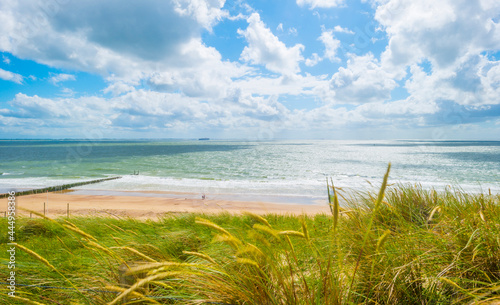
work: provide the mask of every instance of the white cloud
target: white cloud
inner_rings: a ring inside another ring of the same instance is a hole
[[[77,78],[73,75],[61,73],[51,77],[49,80],[52,84],[57,86],[60,82],[73,81],[77,80],[75,79]]]
[[[490,61],[483,56],[470,56],[464,58],[456,64],[456,69],[452,70],[446,69],[436,69],[429,74],[425,72],[421,66],[415,64],[410,67],[411,76],[406,82],[405,86],[409,93],[416,99],[428,101],[452,101],[459,105],[479,106],[486,105],[495,105],[500,104],[498,97],[500,94],[500,62],[496,61]]]
[[[378,132],[387,127],[392,131],[393,137],[395,130],[411,130],[416,128],[425,126],[428,119],[436,114],[441,109],[434,103],[417,101],[410,99],[390,102],[376,102],[364,104],[349,110],[345,107],[336,107],[332,105],[325,105],[309,110],[305,110],[295,111],[289,115],[289,122],[286,123],[287,128],[298,131],[302,130],[326,132],[325,131],[337,130],[342,133],[342,138],[347,138],[360,137],[360,133],[363,129],[367,129],[368,137],[372,137]]]
[[[74,136],[80,135],[84,129],[90,127],[102,129],[106,136],[115,136],[124,131],[150,133],[164,136],[166,131],[174,131],[178,134],[186,133],[195,130],[220,130],[248,128],[253,129],[267,124],[272,121],[287,121],[286,117],[290,112],[276,98],[250,95],[239,90],[231,91],[227,97],[212,103],[208,103],[176,93],[165,93],[146,90],[137,90],[109,99],[94,97],[66,98],[50,99],[19,94],[10,102],[12,109],[0,109],[0,130],[8,131],[9,126],[2,127],[7,121],[10,125],[29,130],[37,127],[40,135],[50,135],[53,129],[62,130]]]
[[[324,136],[326,132],[330,134],[329,137],[336,137],[340,135],[331,134],[331,130],[338,130],[343,134],[339,137],[343,137],[353,129],[357,133],[360,128],[370,126],[371,121],[355,110],[349,110],[344,107],[339,107],[335,108],[328,105],[323,105],[323,106],[309,110],[304,110],[296,111],[290,115],[290,120],[288,128],[296,132],[300,132],[301,130],[318,131]],[[353,135],[348,135],[347,138],[348,138]]]
[[[408,104],[421,106],[429,111],[419,114],[416,108],[409,112],[431,124],[455,124],[485,120],[493,115],[500,103],[498,97],[500,93],[498,72],[500,68],[500,61],[489,59],[483,54],[500,49],[500,26],[498,17],[500,13],[500,1],[455,1],[451,0],[435,1],[428,0],[418,1],[386,0],[373,0],[376,10],[375,18],[386,32],[389,40],[387,47],[381,56],[380,65],[382,69],[392,75],[392,79],[401,79],[406,76],[405,88],[410,96],[406,100]],[[390,117],[396,114],[388,113]]]
[[[108,81],[108,87],[103,91],[117,95],[132,91],[132,87],[144,83],[150,84],[152,89],[163,91],[180,91],[189,96],[206,97],[225,96],[225,86],[231,83],[231,78],[244,76],[250,69],[238,63],[225,61],[215,48],[206,46],[202,41],[201,34],[204,30],[209,30],[223,18],[240,19],[242,15],[231,17],[222,8],[225,2],[221,0],[198,0],[194,1],[176,0],[169,1],[155,0],[148,0],[125,4],[120,0],[100,1],[96,0],[63,2],[35,0],[25,0],[22,6],[14,1],[5,3],[0,10],[2,25],[0,29],[0,51],[10,52],[15,56],[29,59],[54,67],[100,74]],[[49,80],[56,85],[61,81],[72,80],[61,75]]]
[[[118,0],[100,1],[96,0],[63,2],[57,1],[26,0],[21,4],[13,1],[3,4],[0,14],[2,25],[0,29],[0,50],[12,53],[14,56],[31,59],[54,67],[98,73],[106,77],[109,72],[135,79],[141,76],[140,70],[155,68],[158,62],[171,67],[177,64],[176,59],[180,57],[181,47],[195,38],[199,38],[202,29],[209,29],[228,14],[220,8],[225,4],[220,0],[175,1],[149,0],[124,4]]]
[[[23,76],[9,71],[4,70],[0,68],[0,79],[1,79],[14,82],[18,84],[22,84],[23,80]]]
[[[422,126],[428,122],[438,122],[443,113],[452,109],[456,112],[474,111],[469,120],[498,113],[500,100],[500,62],[487,56],[500,49],[498,17],[500,4],[493,0],[467,1],[434,1],[372,0],[381,29],[387,33],[388,44],[380,59],[370,53],[348,54],[348,61],[328,76],[300,73],[300,62],[311,67],[326,59],[337,63],[339,48],[350,43],[344,40],[366,38],[367,42],[381,37],[372,34],[380,29],[355,29],[359,37],[343,35],[354,32],[337,24],[331,29],[322,28],[319,49],[311,49],[309,59],[302,58],[305,47],[301,44],[289,45],[289,41],[309,41],[306,30],[285,19],[275,29],[288,40],[286,44],[277,37],[254,10],[244,3],[237,4],[243,13],[231,17],[223,8],[225,0],[146,0],[125,5],[120,0],[59,1],[25,0],[20,1],[2,1],[0,5],[0,51],[18,58],[27,59],[67,71],[84,71],[101,75],[106,82],[105,97],[75,98],[72,91],[61,86],[60,95],[51,99],[19,94],[0,113],[0,131],[7,135],[7,124],[25,132],[36,127],[47,136],[60,136],[52,132],[61,130],[62,135],[78,135],[85,126],[101,126],[112,137],[118,135],[133,137],[135,132],[143,133],[150,132],[159,137],[191,135],[199,131],[217,130],[247,135],[272,123],[291,130],[329,130],[336,128],[391,126]],[[249,27],[237,31],[247,44],[241,47],[240,61],[226,60],[217,49],[203,42],[204,31],[219,31],[215,26],[220,20],[239,20],[245,18]],[[311,9],[330,8],[344,5],[344,1],[298,0],[297,4]],[[396,81],[404,78],[409,97],[391,102],[391,91],[397,87]],[[30,78],[0,69],[0,78],[19,83]],[[50,81],[55,84],[76,79],[72,74],[51,75]],[[261,69],[247,64],[263,66],[272,73],[260,73]],[[330,17],[327,10],[320,10],[323,21]],[[290,110],[286,107],[301,108],[305,110]]]
[[[336,62],[341,60],[336,56],[337,49],[340,47],[341,43],[340,40],[334,38],[332,30],[323,30],[321,35],[318,39],[323,42],[323,43],[325,47],[324,58],[328,59],[332,62]]]
[[[382,57],[383,64],[401,71],[407,66],[418,62],[422,59],[428,59],[435,66],[441,68],[449,68],[469,54],[478,54],[485,50],[500,49],[500,26],[497,19],[500,8],[500,2],[482,1],[457,1],[451,0],[435,1],[431,0],[415,1],[392,0],[386,1],[375,0],[377,5],[375,18],[387,33],[389,38],[389,43]]]
[[[306,5],[310,7],[310,9],[319,8],[331,8],[339,6],[343,4],[344,4],[344,0],[297,0],[296,3],[300,6],[304,6]]]
[[[61,91],[62,92],[58,95],[65,97],[71,97],[75,95],[75,93],[72,89],[68,88],[62,88]]]
[[[399,118],[410,119],[414,117],[418,123],[422,115],[429,115],[437,113],[439,111],[439,107],[435,102],[431,101],[420,100],[418,101],[411,97],[404,100],[401,100],[389,102],[377,102],[360,105],[355,111],[364,116],[362,117],[373,119],[378,119],[382,118],[392,120]]]
[[[379,63],[370,52],[369,54],[362,56],[351,55],[346,68],[341,68],[333,76],[330,83],[330,88],[335,94],[335,99],[337,103],[360,104],[370,102],[378,102],[388,100],[391,92],[396,86],[396,82],[393,80],[393,76],[387,72],[381,67]]]
[[[20,119],[28,124],[33,122],[37,122],[37,126],[48,125],[54,126],[63,122],[68,125],[87,122],[106,108],[105,104],[99,102],[100,98],[82,98],[78,100],[78,103],[74,103],[72,99],[49,99],[36,96],[28,96],[19,92],[10,103],[13,109],[8,111],[8,116]]]
[[[8,65],[9,65],[11,61],[10,58],[4,55],[2,55],[3,62]]]
[[[346,28],[341,27],[341,26],[338,25],[334,27],[333,31],[336,32],[350,34],[355,34],[354,32]]]
[[[306,58],[305,64],[306,66],[311,67],[316,65],[324,59],[317,54],[318,53],[313,53],[311,57],[307,59]]]
[[[249,24],[246,30],[239,29],[238,33],[247,39],[248,44],[241,53],[241,59],[252,64],[264,65],[268,70],[283,74],[292,74],[300,71],[299,62],[303,60],[302,53],[304,46],[299,44],[289,48],[274,35],[265,25],[261,20],[258,13],[253,13],[247,20]]]
[[[249,68],[238,64],[226,61],[222,61],[221,56],[215,48],[205,46],[200,39],[194,39],[182,46],[180,52],[181,56],[178,61],[179,66],[174,69],[170,69],[160,66],[156,69],[150,72],[146,77],[149,85],[155,90],[169,92],[180,91],[189,96],[203,98],[221,98],[225,96],[226,92],[231,86],[232,78],[241,77],[249,72]],[[183,59],[189,61],[184,64]]]
[[[112,83],[102,91],[105,93],[110,93],[115,96],[121,95],[121,94],[133,91],[135,88],[131,85],[121,82],[117,81],[119,82],[114,82]]]
[[[267,96],[294,95],[296,96],[301,95],[305,96],[309,95],[314,97],[315,93],[314,89],[320,86],[328,86],[328,80],[325,80],[326,76],[319,76],[321,77],[312,76],[306,73],[306,76],[299,75],[283,76],[273,78],[257,76],[234,81],[233,85],[236,90],[241,90],[246,94],[251,94]]]
[[[208,0],[210,1],[202,0],[173,0],[175,5],[175,9],[181,16],[188,15],[193,17],[204,27],[210,30],[213,25],[220,20],[229,16],[228,12],[222,9],[223,5],[224,7],[225,0]]]

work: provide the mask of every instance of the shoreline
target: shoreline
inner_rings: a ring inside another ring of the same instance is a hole
[[[132,192],[134,196],[129,196],[85,194],[71,194],[71,191],[62,193],[48,193],[27,195],[16,197],[17,216],[31,217],[29,212],[22,209],[31,210],[43,214],[45,204],[46,216],[51,218],[66,217],[68,204],[70,217],[82,216],[113,217],[119,218],[128,217],[139,219],[150,219],[155,220],[168,214],[185,213],[214,213],[227,212],[233,214],[239,214],[245,211],[261,214],[293,214],[298,215],[302,214],[313,215],[331,212],[327,204],[292,204],[276,203],[256,200],[252,201],[234,200],[212,198],[201,199],[198,194],[186,193],[142,192]],[[1,206],[0,213],[7,210],[7,198],[2,198],[0,202]]]
[[[100,196],[104,195],[113,196],[128,196],[174,198],[201,199],[203,194],[206,196],[205,200],[220,200],[231,201],[254,202],[263,202],[275,204],[302,205],[316,205],[327,204],[327,198],[326,191],[324,197],[301,195],[280,195],[276,194],[240,193],[216,193],[169,191],[145,190],[128,190],[98,189],[70,189],[65,192],[69,195],[96,195]]]

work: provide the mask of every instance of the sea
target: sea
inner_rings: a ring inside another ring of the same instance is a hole
[[[306,204],[318,203],[327,199],[327,179],[337,187],[348,190],[369,191],[376,190],[380,185],[390,161],[391,165],[390,184],[418,184],[427,189],[441,190],[450,187],[470,192],[500,193],[500,141],[351,141],[305,140],[250,141],[208,140],[190,140],[0,140],[0,193],[46,187],[109,177],[122,176],[118,179],[74,188],[74,194],[123,194],[136,195],[144,192],[157,193],[168,192],[171,196],[198,197],[203,195],[213,199],[231,199]]]

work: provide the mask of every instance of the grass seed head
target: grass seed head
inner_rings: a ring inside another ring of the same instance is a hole
[[[183,251],[183,254],[194,256],[205,260],[211,262],[213,264],[217,265],[216,261],[212,258],[209,255],[197,252],[185,251]]]
[[[41,262],[48,267],[54,270],[55,271],[57,271],[57,269],[44,258],[35,252],[21,245],[16,243],[16,247],[28,254],[37,260]]]
[[[90,240],[97,242],[97,239],[83,231],[77,227],[73,225],[63,224],[63,226],[67,229],[80,235]]]
[[[304,233],[292,230],[287,230],[285,231],[281,231],[278,233],[279,235],[294,236],[303,238],[307,238],[306,237],[304,234]]]
[[[264,218],[261,216],[251,212],[245,211],[244,210],[243,214],[248,216],[257,221],[270,228],[272,228],[268,221]]]
[[[276,230],[273,229],[263,225],[259,224],[254,224],[253,227],[255,230],[264,232],[270,235],[276,239],[279,239],[279,237]]]
[[[196,216],[195,223],[198,224],[203,225],[210,228],[214,229],[224,234],[231,236],[231,235],[228,231],[214,223],[209,220],[203,218],[197,217]]]
[[[126,250],[137,255],[150,262],[156,262],[158,261],[154,259],[133,248],[128,247],[124,246],[122,247],[112,247],[115,248]]]

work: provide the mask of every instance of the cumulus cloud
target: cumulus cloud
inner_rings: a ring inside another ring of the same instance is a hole
[[[344,28],[338,25],[334,27],[333,31],[336,32],[349,34],[353,34],[355,33],[347,28]]]
[[[245,133],[274,124],[292,130],[328,130],[335,128],[390,126],[404,126],[408,127],[494,120],[500,113],[500,63],[487,51],[500,49],[499,23],[500,4],[493,0],[468,1],[458,0],[431,1],[371,0],[379,27],[369,31],[385,31],[388,43],[381,56],[370,53],[347,54],[347,59],[338,70],[324,71],[329,65],[312,69],[329,75],[310,75],[301,71],[300,63],[312,68],[323,60],[339,62],[338,50],[352,41],[371,34],[356,27],[356,33],[339,25],[329,29],[322,27],[317,49],[312,49],[304,60],[305,46],[296,41],[310,41],[302,36],[308,31],[285,19],[276,28],[288,41],[281,41],[255,11],[246,4],[239,4],[243,13],[231,17],[224,9],[225,0],[148,0],[130,3],[117,0],[97,1],[22,0],[0,2],[0,50],[15,58],[29,59],[65,71],[83,71],[101,75],[107,84],[102,91],[105,97],[74,97],[71,90],[63,88],[51,98],[18,94],[7,106],[0,106],[0,130],[9,133],[15,125],[19,131],[38,128],[50,137],[55,130],[64,130],[66,135],[78,134],[85,126],[98,126],[114,135],[151,131],[158,137],[187,135],[190,131],[227,130]],[[203,41],[204,33],[217,30],[216,24],[223,20],[247,20],[249,26],[236,32],[244,42],[238,61],[226,60],[216,48]],[[343,0],[297,0],[297,5],[311,9],[331,8],[345,5]],[[0,79],[22,84],[24,79],[22,75],[0,69]],[[73,74],[50,75],[49,81],[56,85],[76,79]],[[396,101],[391,100],[391,93],[397,86],[397,81],[409,94]],[[459,120],[452,119],[457,115],[468,114]]]
[[[121,82],[114,82],[109,85],[102,91],[105,93],[110,93],[115,96],[121,95],[121,94],[133,91],[135,88],[134,86]]]
[[[500,62],[484,55],[489,51],[500,49],[500,25],[498,21],[500,6],[499,1],[429,1],[376,0],[372,1],[376,10],[375,19],[387,34],[388,44],[381,56],[380,67],[395,80],[407,78],[404,86],[410,97],[396,104],[395,109],[405,109],[428,124],[457,124],[461,122],[470,122],[479,121],[481,117],[485,120],[490,116],[499,101],[497,97],[499,93],[498,72]],[[454,113],[466,114],[471,118],[455,120],[444,119],[450,111]],[[418,105],[427,110],[420,114],[415,108],[401,108],[401,106]],[[368,109],[373,110],[370,105],[364,105],[359,109]],[[392,117],[398,114],[388,112]],[[386,93],[379,97],[389,97]]]
[[[300,6],[308,6],[312,9],[317,8],[331,8],[339,6],[343,4],[345,0],[297,0],[296,3]]]
[[[251,94],[267,96],[294,95],[297,96],[301,95],[302,96],[315,95],[315,88],[322,86],[328,86],[328,81],[325,76],[318,77],[307,74],[305,76],[299,75],[272,77],[265,77],[259,76],[237,80],[233,84],[236,90],[240,89],[244,92]]]
[[[324,59],[317,54],[318,53],[313,53],[311,57],[306,59],[305,61],[305,65],[309,67],[315,66],[316,65]]]
[[[23,80],[23,76],[19,74],[4,70],[0,68],[0,79],[1,79],[14,82],[18,84],[22,84]]]
[[[340,60],[337,56],[337,50],[340,46],[341,44],[340,40],[334,38],[333,31],[331,30],[323,30],[321,35],[319,38],[320,41],[322,41],[325,47],[324,57],[332,62],[340,61]]]
[[[397,84],[393,79],[393,76],[384,70],[381,66],[378,60],[374,58],[373,54],[369,53],[367,55],[359,56],[351,54],[346,68],[341,67],[333,76],[330,82],[330,88],[335,94],[336,103],[358,104],[383,101],[389,99],[391,91],[395,88]]]
[[[242,77],[249,72],[249,68],[240,64],[227,61],[222,61],[220,53],[214,48],[205,46],[200,39],[194,39],[182,46],[180,52],[181,56],[175,69],[169,69],[161,66],[151,72],[145,77],[149,86],[155,90],[167,92],[180,91],[189,96],[203,98],[220,98],[224,97],[227,90],[231,86],[232,78]],[[183,63],[183,59],[190,62]]]
[[[57,32],[71,31],[83,35],[88,41],[107,48],[116,52],[125,53],[147,60],[159,60],[176,51],[178,46],[199,35],[200,27],[209,28],[218,20],[226,14],[220,10],[225,1],[188,1],[176,0],[171,3],[159,0],[147,0],[139,2],[133,2],[123,5],[122,1],[117,0],[103,1],[92,0],[83,2],[70,2],[63,7],[64,12],[59,13],[50,18],[49,23]]]
[[[31,96],[20,93],[10,102],[12,110],[4,110],[2,115],[5,117],[11,117],[21,119],[32,119],[24,122],[37,122],[37,126],[48,125],[53,126],[62,123],[72,125],[78,122],[83,123],[96,116],[107,107],[104,103],[100,103],[98,98],[81,98],[78,103],[74,103],[72,99],[50,99],[38,97],[37,95]]]
[[[401,118],[410,120],[413,118],[420,122],[420,116],[427,115],[431,115],[436,113],[440,110],[438,106],[434,101],[417,100],[412,97],[402,100],[387,102],[375,102],[361,105],[355,110],[366,118],[373,119],[385,118],[391,120]]]
[[[77,80],[75,79],[77,78],[73,75],[61,73],[62,74],[58,74],[51,77],[50,78],[49,80],[52,84],[57,86],[60,82],[73,81]]]
[[[175,6],[175,11],[179,13],[182,16],[186,15],[191,16],[198,21],[198,23],[207,29],[211,30],[212,26],[217,22],[225,18],[229,17],[229,13],[222,9],[226,0],[208,0],[210,1],[202,0],[174,0]]]
[[[382,56],[382,60],[396,69],[402,69],[423,59],[428,59],[435,67],[446,68],[451,66],[468,54],[477,54],[483,50],[500,49],[500,26],[497,18],[500,7],[500,2],[455,0],[434,1],[430,0],[418,1],[411,1],[395,0],[383,1],[375,0],[377,5],[375,18],[387,33],[389,40],[388,46]]]
[[[199,36],[202,29],[209,29],[228,14],[221,9],[225,1],[210,1],[206,0],[188,1],[178,0],[174,1],[148,0],[124,4],[120,0],[100,1],[96,0],[67,2],[34,0],[25,0],[21,2],[4,2],[0,11],[2,26],[0,30],[0,49],[19,57],[32,59],[51,66],[80,70],[105,75],[111,72],[120,75],[128,75],[132,78],[140,77],[140,70],[153,68],[159,62],[172,66],[180,56],[183,46]]]
[[[337,51],[341,45],[341,41],[335,38],[333,32],[336,30],[328,30],[322,27],[322,32],[318,40],[322,42],[324,46],[324,52],[321,58],[317,53],[313,53],[311,57],[305,60],[305,66],[311,67],[316,65],[323,60],[327,59],[331,62],[340,62],[340,58],[337,57]]]
[[[3,25],[0,29],[0,50],[9,52],[16,56],[33,60],[54,67],[100,74],[108,83],[108,87],[102,91],[117,96],[132,91],[136,85],[145,84],[154,90],[175,92],[179,91],[191,97],[223,97],[232,77],[240,77],[246,74],[249,69],[239,63],[224,61],[216,48],[206,46],[201,39],[201,33],[206,30],[210,31],[215,24],[225,18],[231,18],[223,8],[225,0],[198,0],[194,1],[178,0],[167,1],[149,0],[124,4],[120,0],[100,1],[95,0],[63,2],[52,0],[25,0],[21,2],[11,1],[1,3],[0,15]],[[56,85],[63,81],[74,80],[70,76],[58,75],[49,80]],[[288,67],[278,66],[284,69]]]
[[[31,96],[20,93],[11,101],[9,109],[0,109],[0,125],[5,132],[7,124],[25,129],[39,128],[41,136],[45,131],[48,136],[51,128],[68,131],[73,135],[77,135],[90,126],[105,129],[109,136],[115,136],[125,130],[132,131],[155,132],[159,135],[164,134],[165,130],[174,130],[179,133],[188,130],[220,130],[245,127],[256,128],[271,121],[285,121],[289,111],[274,97],[268,97],[253,95],[240,90],[234,90],[228,93],[225,98],[209,103],[178,93],[166,93],[147,90],[135,90],[112,98],[92,97],[86,97],[43,98],[35,95]]]
[[[68,88],[62,88],[59,95],[65,97],[71,97],[75,95],[75,93],[72,89]]]
[[[247,39],[248,44],[241,53],[241,59],[252,64],[263,65],[269,70],[275,72],[283,74],[293,74],[300,71],[299,62],[303,60],[302,53],[305,47],[299,43],[292,47],[288,47],[275,36],[260,18],[259,13],[253,13],[247,20],[249,24],[246,30],[239,29],[238,33]]]
[[[456,65],[456,69],[452,70],[442,69],[437,69],[427,74],[420,65],[415,64],[410,67],[411,77],[406,81],[405,86],[409,93],[417,99],[431,101],[451,101],[457,104],[475,106],[500,104],[498,97],[500,93],[500,62],[488,60],[485,56],[476,55],[462,58]]]

